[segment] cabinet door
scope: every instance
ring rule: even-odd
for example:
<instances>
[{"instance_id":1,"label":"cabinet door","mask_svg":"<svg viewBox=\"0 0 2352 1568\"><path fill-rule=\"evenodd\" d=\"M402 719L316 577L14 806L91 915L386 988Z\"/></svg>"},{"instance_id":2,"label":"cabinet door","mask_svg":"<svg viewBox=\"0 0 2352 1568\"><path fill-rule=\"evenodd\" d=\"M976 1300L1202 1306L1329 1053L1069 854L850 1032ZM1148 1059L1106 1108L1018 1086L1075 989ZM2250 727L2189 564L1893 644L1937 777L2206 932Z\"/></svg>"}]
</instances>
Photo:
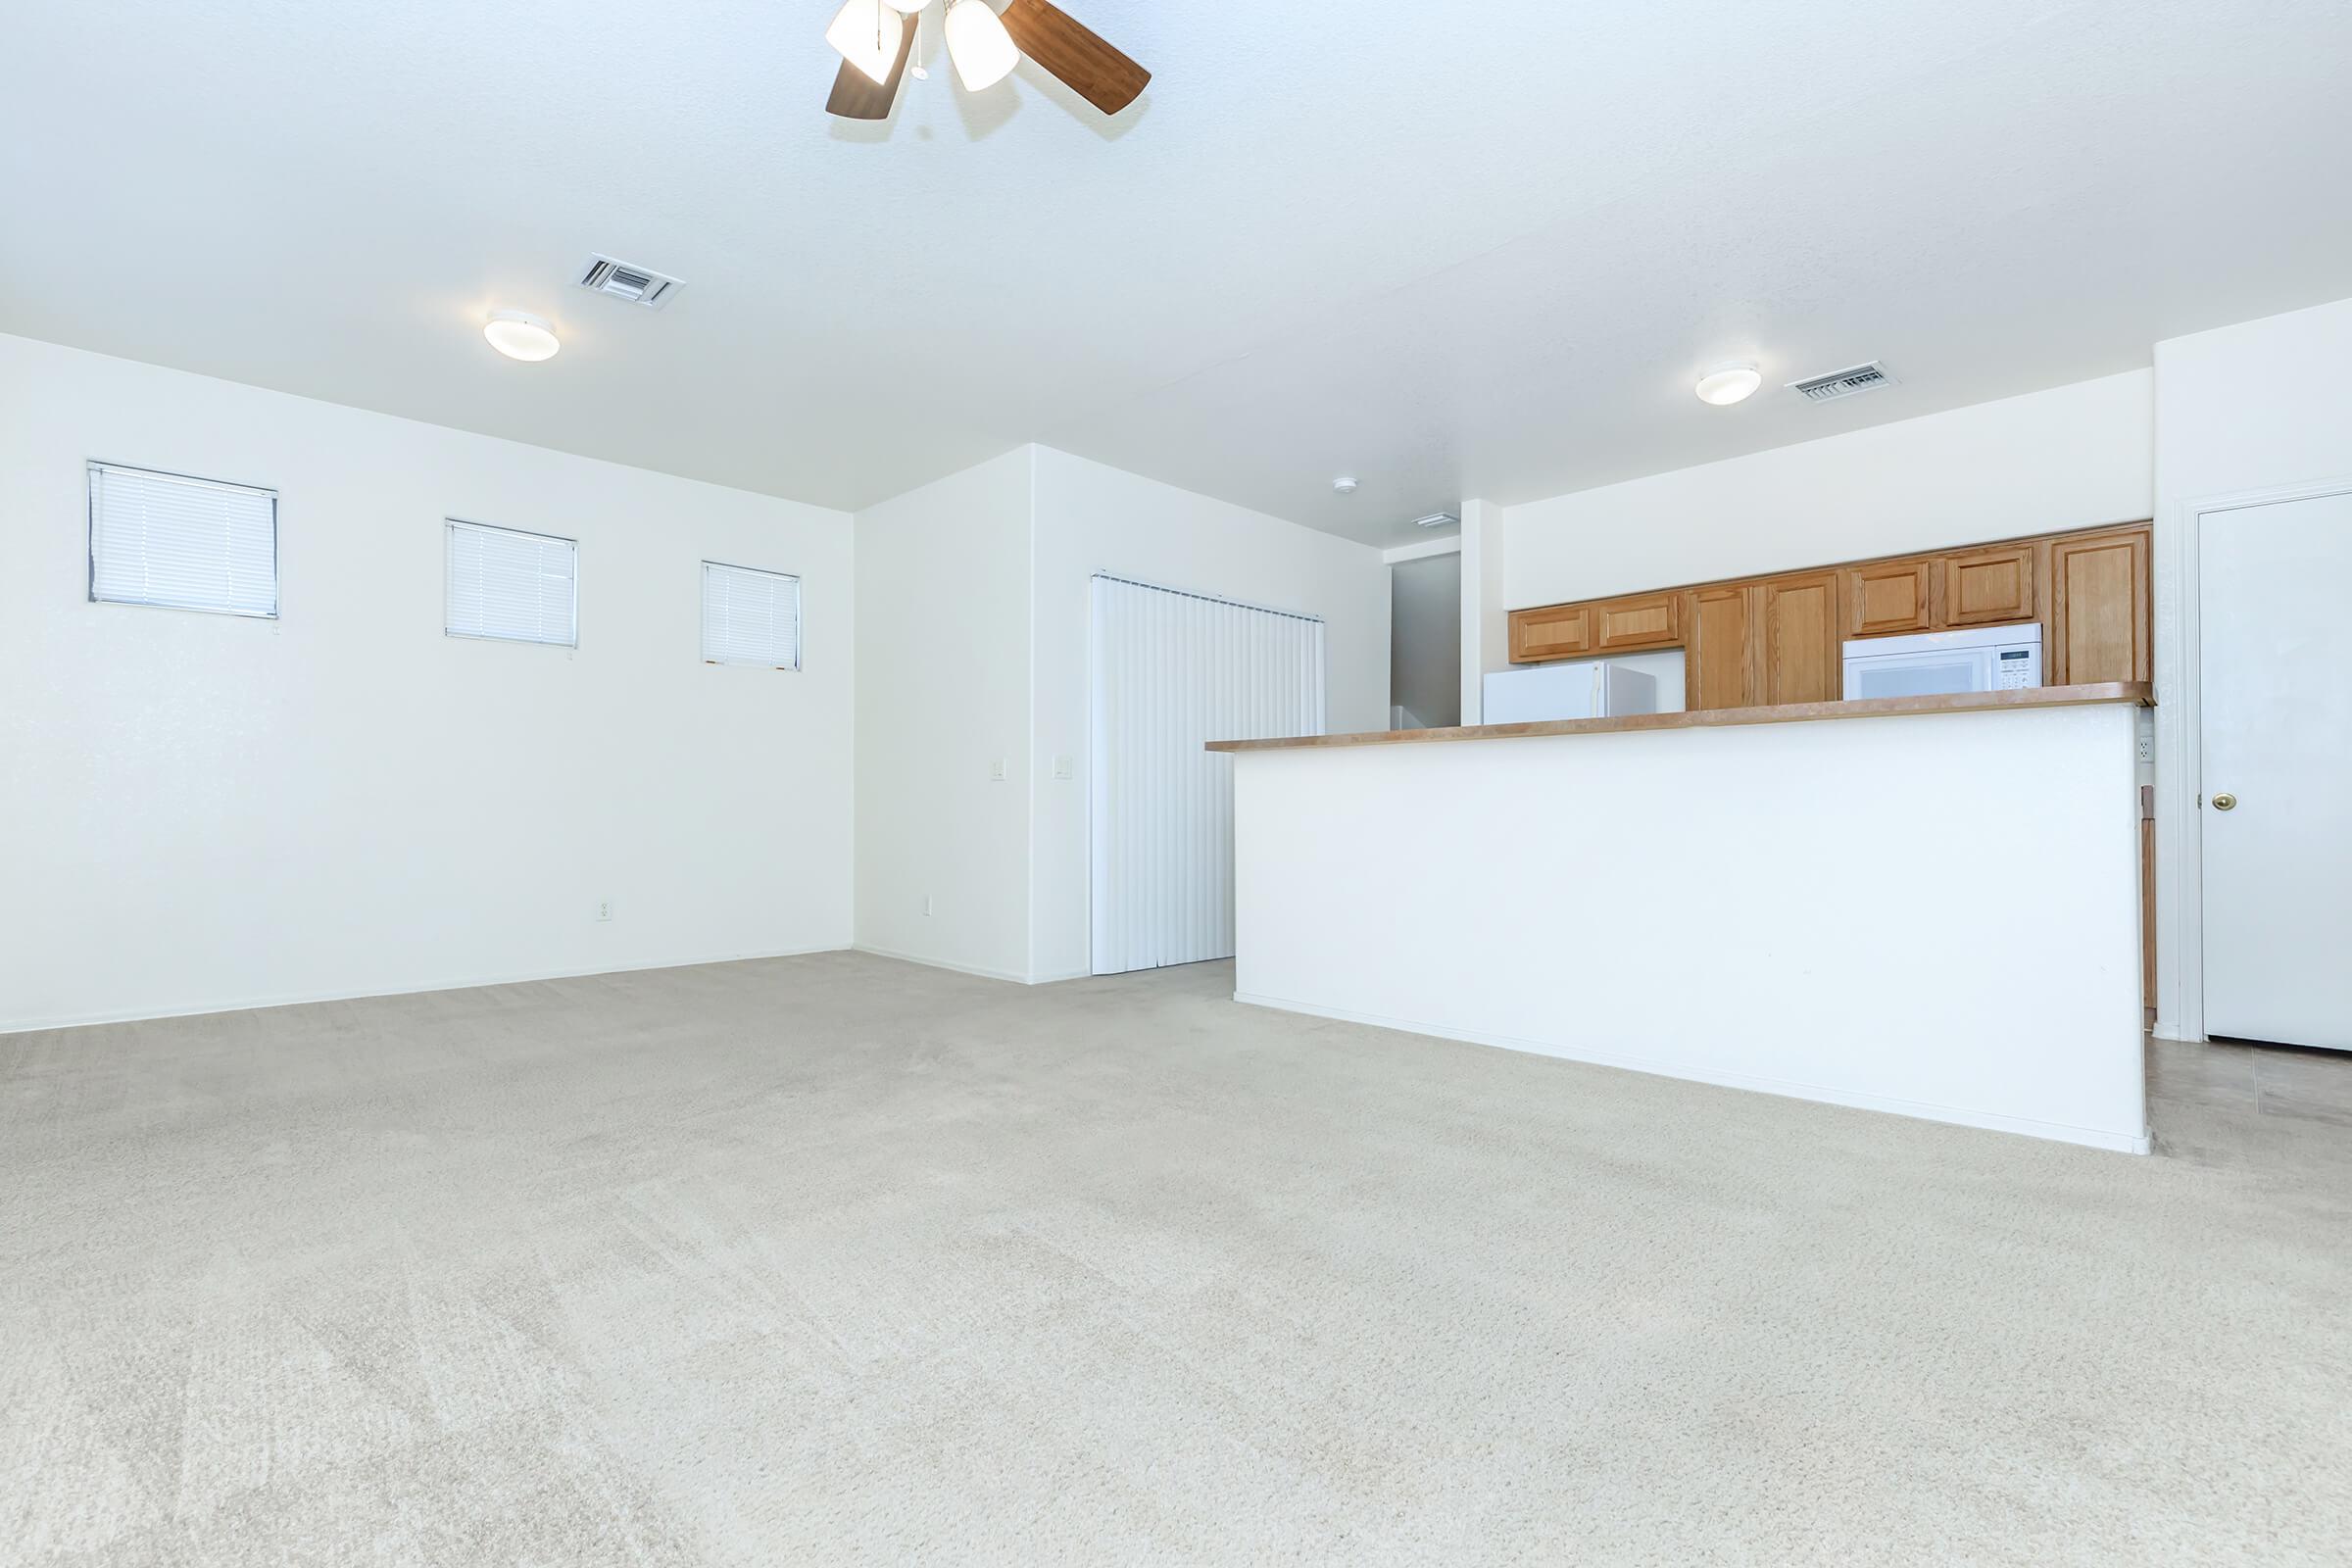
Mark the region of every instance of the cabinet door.
<instances>
[{"instance_id":1,"label":"cabinet door","mask_svg":"<svg viewBox=\"0 0 2352 1568\"><path fill-rule=\"evenodd\" d=\"M1747 584L1730 584L1690 591L1684 613L1686 625L1686 707L1690 710L1726 709L1757 706L1752 635L1754 591Z\"/></svg>"},{"instance_id":2,"label":"cabinet door","mask_svg":"<svg viewBox=\"0 0 2352 1568\"><path fill-rule=\"evenodd\" d=\"M1766 705L1835 701L1840 697L1841 677L1838 572L1819 572L1768 579L1760 586L1759 597L1761 697Z\"/></svg>"},{"instance_id":3,"label":"cabinet door","mask_svg":"<svg viewBox=\"0 0 2352 1568\"><path fill-rule=\"evenodd\" d=\"M1682 641L1680 619L1683 595L1675 593L1642 595L1599 603L1594 609L1594 646L1597 653L1624 652L1675 646Z\"/></svg>"},{"instance_id":4,"label":"cabinet door","mask_svg":"<svg viewBox=\"0 0 2352 1568\"><path fill-rule=\"evenodd\" d=\"M1509 656L1512 662L1526 662L1568 658L1592 653L1592 609L1589 605L1549 607L1513 612L1509 616Z\"/></svg>"},{"instance_id":5,"label":"cabinet door","mask_svg":"<svg viewBox=\"0 0 2352 1568\"><path fill-rule=\"evenodd\" d=\"M2050 685L2151 680L2148 530L2145 526L2056 539L2051 545L2051 624L2045 636L2045 679Z\"/></svg>"},{"instance_id":6,"label":"cabinet door","mask_svg":"<svg viewBox=\"0 0 2352 1568\"><path fill-rule=\"evenodd\" d=\"M1959 627L2032 620L2035 613L2034 573L2034 545L2027 543L1954 553L1944 558L1944 626Z\"/></svg>"},{"instance_id":7,"label":"cabinet door","mask_svg":"<svg viewBox=\"0 0 2352 1568\"><path fill-rule=\"evenodd\" d=\"M1840 574L1845 612L1844 636L1858 637L1929 631L1935 626L1933 599L1935 563L1930 558L1874 563L1841 570Z\"/></svg>"}]
</instances>

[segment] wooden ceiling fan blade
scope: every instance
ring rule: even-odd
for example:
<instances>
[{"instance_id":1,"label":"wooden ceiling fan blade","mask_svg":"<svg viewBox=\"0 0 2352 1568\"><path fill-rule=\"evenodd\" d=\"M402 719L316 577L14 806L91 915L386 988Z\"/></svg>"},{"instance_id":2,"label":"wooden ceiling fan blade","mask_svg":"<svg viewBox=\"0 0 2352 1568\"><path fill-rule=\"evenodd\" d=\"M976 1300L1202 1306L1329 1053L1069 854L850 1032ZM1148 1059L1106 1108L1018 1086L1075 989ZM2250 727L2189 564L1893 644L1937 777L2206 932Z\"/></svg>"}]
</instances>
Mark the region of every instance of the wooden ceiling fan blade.
<instances>
[{"instance_id":1,"label":"wooden ceiling fan blade","mask_svg":"<svg viewBox=\"0 0 2352 1568\"><path fill-rule=\"evenodd\" d=\"M845 59L840 68L826 106L828 113L840 118L864 121L883 121L889 117L906 69L917 31L913 18L902 18L902 37L891 73L885 81L878 83Z\"/></svg>"},{"instance_id":2,"label":"wooden ceiling fan blade","mask_svg":"<svg viewBox=\"0 0 2352 1568\"><path fill-rule=\"evenodd\" d=\"M1074 90L1106 116L1116 114L1134 101L1151 79L1151 74L1047 0L1012 0L1000 19L1021 52Z\"/></svg>"}]
</instances>

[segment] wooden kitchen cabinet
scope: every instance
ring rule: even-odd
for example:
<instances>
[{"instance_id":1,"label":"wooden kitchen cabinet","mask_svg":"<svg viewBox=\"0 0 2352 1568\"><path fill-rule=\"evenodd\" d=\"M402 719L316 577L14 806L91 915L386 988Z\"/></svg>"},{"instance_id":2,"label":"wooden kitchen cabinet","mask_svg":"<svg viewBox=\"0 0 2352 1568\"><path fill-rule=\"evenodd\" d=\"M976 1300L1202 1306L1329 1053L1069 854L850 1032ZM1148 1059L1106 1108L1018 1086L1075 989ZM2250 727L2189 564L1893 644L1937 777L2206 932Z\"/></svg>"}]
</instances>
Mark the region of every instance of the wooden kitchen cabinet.
<instances>
[{"instance_id":1,"label":"wooden kitchen cabinet","mask_svg":"<svg viewBox=\"0 0 2352 1568\"><path fill-rule=\"evenodd\" d=\"M1933 557L1872 563L1845 568L1839 573L1845 613L1843 635L1855 638L1929 631L1935 628L1936 563Z\"/></svg>"},{"instance_id":2,"label":"wooden kitchen cabinet","mask_svg":"<svg viewBox=\"0 0 2352 1568\"><path fill-rule=\"evenodd\" d=\"M2035 617L2034 543L2024 543L1955 552L1942 556L1943 601L1939 629L2027 621Z\"/></svg>"},{"instance_id":3,"label":"wooden kitchen cabinet","mask_svg":"<svg viewBox=\"0 0 2352 1568\"><path fill-rule=\"evenodd\" d=\"M1687 708L1701 710L1838 700L1841 697L1843 640L2038 621L2043 627L2043 683L2053 685L2151 680L2150 524L2138 524L2011 541L1513 612L1509 616L1511 661L1519 663L1683 648Z\"/></svg>"},{"instance_id":4,"label":"wooden kitchen cabinet","mask_svg":"<svg viewBox=\"0 0 2352 1568\"><path fill-rule=\"evenodd\" d=\"M2050 625L2045 629L2045 683L2055 685L2152 680L2148 552L2151 532L2144 525L2057 538L2051 545Z\"/></svg>"},{"instance_id":5,"label":"wooden kitchen cabinet","mask_svg":"<svg viewBox=\"0 0 2352 1568\"><path fill-rule=\"evenodd\" d=\"M1594 609L1594 650L1600 653L1625 653L1677 646L1683 641L1680 617L1683 596L1677 593L1655 593L1600 602Z\"/></svg>"},{"instance_id":6,"label":"wooden kitchen cabinet","mask_svg":"<svg viewBox=\"0 0 2352 1568\"><path fill-rule=\"evenodd\" d=\"M1514 612L1508 617L1510 659L1514 663L1579 657L1592 652L1593 606L1589 605L1551 607Z\"/></svg>"},{"instance_id":7,"label":"wooden kitchen cabinet","mask_svg":"<svg viewBox=\"0 0 2352 1568\"><path fill-rule=\"evenodd\" d=\"M1753 644L1755 589L1748 584L1737 583L1690 590L1683 613L1686 636L1685 707L1690 710L1728 709L1759 705Z\"/></svg>"},{"instance_id":8,"label":"wooden kitchen cabinet","mask_svg":"<svg viewBox=\"0 0 2352 1568\"><path fill-rule=\"evenodd\" d=\"M1509 656L1512 662L1534 662L1615 653L1628 653L1676 647L1683 643L1682 593L1646 593L1610 600L1511 612L1509 618Z\"/></svg>"},{"instance_id":9,"label":"wooden kitchen cabinet","mask_svg":"<svg viewBox=\"0 0 2352 1568\"><path fill-rule=\"evenodd\" d=\"M1765 705L1833 701L1840 698L1842 670L1838 574L1833 570L1766 579L1759 587L1756 611L1760 633L1759 701Z\"/></svg>"}]
</instances>

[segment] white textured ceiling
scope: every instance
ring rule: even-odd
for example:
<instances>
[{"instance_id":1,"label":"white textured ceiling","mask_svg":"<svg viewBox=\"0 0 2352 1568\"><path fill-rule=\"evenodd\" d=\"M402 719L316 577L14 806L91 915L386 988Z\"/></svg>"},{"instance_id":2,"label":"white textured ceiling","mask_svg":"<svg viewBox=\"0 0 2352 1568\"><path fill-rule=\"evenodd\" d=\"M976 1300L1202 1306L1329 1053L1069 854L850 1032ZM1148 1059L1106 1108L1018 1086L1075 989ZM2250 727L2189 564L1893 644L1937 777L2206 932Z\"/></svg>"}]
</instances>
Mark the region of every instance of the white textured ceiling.
<instances>
[{"instance_id":1,"label":"white textured ceiling","mask_svg":"<svg viewBox=\"0 0 2352 1568\"><path fill-rule=\"evenodd\" d=\"M837 60L819 38L833 0L518 0L16 2L0 55L0 329L835 506L862 506L1032 438L1380 545L1415 537L1408 518L1471 495L1510 502L2144 365L2157 338L2352 294L2352 7L2341 0L1679 0L1501 6L1440 0L1063 0L1067 9L1157 73L1144 101L1108 123L1032 68L984 97L962 96L940 61L887 126L849 126L820 112ZM566 286L596 250L685 276L675 305L650 313ZM1779 381L1880 356L1905 384L1835 407L1801 406ZM491 355L477 323L499 306L552 317L565 351L538 368ZM1690 397L1698 369L1738 356L1763 362L1769 390L1732 411Z\"/></svg>"}]
</instances>

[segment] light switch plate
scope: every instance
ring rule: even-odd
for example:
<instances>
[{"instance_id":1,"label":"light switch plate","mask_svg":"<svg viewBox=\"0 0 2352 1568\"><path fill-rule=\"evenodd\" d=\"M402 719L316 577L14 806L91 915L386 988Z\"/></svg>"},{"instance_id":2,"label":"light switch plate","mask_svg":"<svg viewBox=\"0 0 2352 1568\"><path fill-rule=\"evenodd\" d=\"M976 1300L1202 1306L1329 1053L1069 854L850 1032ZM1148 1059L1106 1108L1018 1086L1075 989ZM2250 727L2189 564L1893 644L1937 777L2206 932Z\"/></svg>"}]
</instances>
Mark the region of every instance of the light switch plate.
<instances>
[{"instance_id":1,"label":"light switch plate","mask_svg":"<svg viewBox=\"0 0 2352 1568\"><path fill-rule=\"evenodd\" d=\"M1074 777L1074 760L1070 756L1056 755L1053 760L1054 778L1066 780Z\"/></svg>"}]
</instances>

